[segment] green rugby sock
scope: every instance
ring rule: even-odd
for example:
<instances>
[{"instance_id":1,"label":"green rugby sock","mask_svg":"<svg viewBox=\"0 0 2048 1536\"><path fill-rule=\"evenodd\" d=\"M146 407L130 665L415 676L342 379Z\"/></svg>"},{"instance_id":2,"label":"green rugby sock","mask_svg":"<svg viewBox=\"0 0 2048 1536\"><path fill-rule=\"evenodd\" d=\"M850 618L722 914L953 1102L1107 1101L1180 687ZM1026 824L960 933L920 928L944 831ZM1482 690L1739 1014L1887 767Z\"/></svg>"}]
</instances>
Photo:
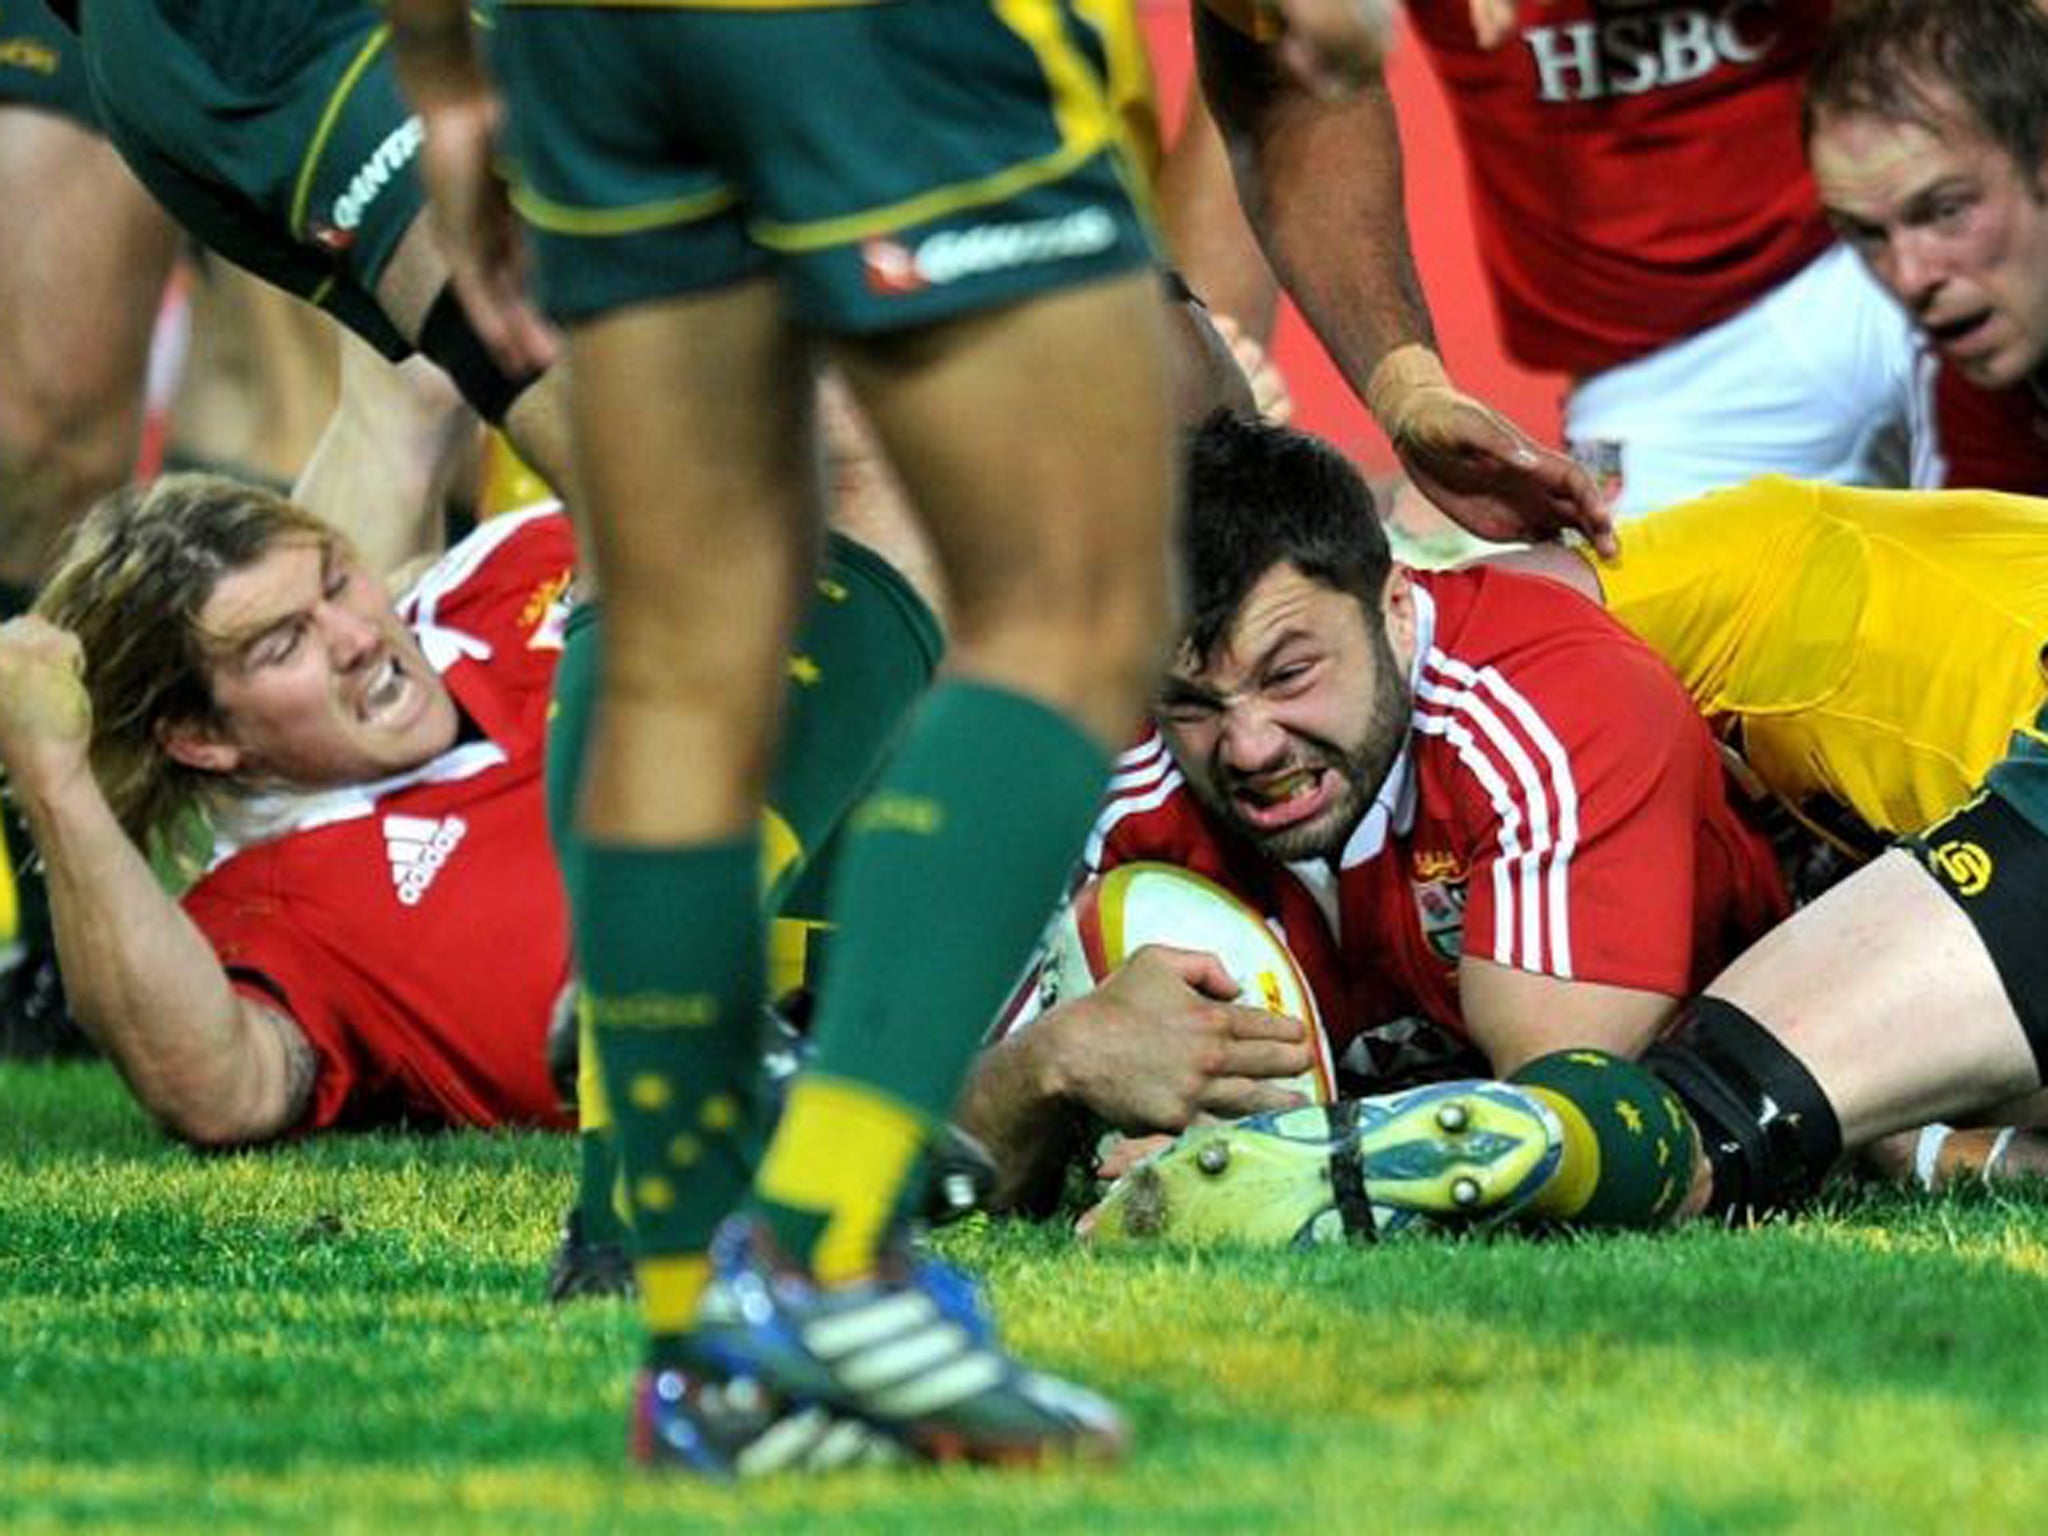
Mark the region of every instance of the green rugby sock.
<instances>
[{"instance_id":1,"label":"green rugby sock","mask_svg":"<svg viewBox=\"0 0 2048 1536\"><path fill-rule=\"evenodd\" d=\"M581 840L575 830L574 809L597 698L601 640L598 606L587 602L573 606L564 624L562 653L556 667L549 713L545 769L545 805L549 831L566 883L573 885L571 870Z\"/></svg>"},{"instance_id":2,"label":"green rugby sock","mask_svg":"<svg viewBox=\"0 0 2048 1536\"><path fill-rule=\"evenodd\" d=\"M579 1181L576 1207L581 1238L588 1244L625 1243L630 1233L617 1204L618 1159L612 1143L613 1131L608 1127L601 1129L585 1129L578 1132L579 1160Z\"/></svg>"},{"instance_id":3,"label":"green rugby sock","mask_svg":"<svg viewBox=\"0 0 2048 1536\"><path fill-rule=\"evenodd\" d=\"M903 733L907 717L929 686L942 648L936 622L928 608L886 562L854 542L834 534L829 542L827 560L790 655L784 733L769 793L770 857L776 882L765 895L773 911L783 911L797 884L809 877L810 864L875 777L889 749ZM778 831L786 833L797 857L777 865L772 842Z\"/></svg>"},{"instance_id":4,"label":"green rugby sock","mask_svg":"<svg viewBox=\"0 0 2048 1536\"><path fill-rule=\"evenodd\" d=\"M771 857L771 887L762 897L772 911L814 882L814 858L840 825L932 678L943 645L932 612L885 560L836 533L791 655L784 738L769 796L771 839L787 845ZM575 794L599 685L601 606L594 600L577 603L568 616L550 711L546 795L549 828L564 868L574 860L579 840L573 830Z\"/></svg>"},{"instance_id":5,"label":"green rugby sock","mask_svg":"<svg viewBox=\"0 0 2048 1536\"><path fill-rule=\"evenodd\" d=\"M1637 1063L1597 1049L1577 1048L1538 1057L1513 1074L1508 1081L1541 1095L1566 1125L1565 1155L1556 1174L1527 1209L1528 1217L1587 1226L1647 1227L1666 1224L1678 1213L1692 1182L1698 1145L1689 1115L1669 1087Z\"/></svg>"},{"instance_id":6,"label":"green rugby sock","mask_svg":"<svg viewBox=\"0 0 2048 1536\"><path fill-rule=\"evenodd\" d=\"M729 843L681 849L648 849L584 843L571 889L577 949L624 1181L645 1315L658 1353L691 1323L703 1280L701 1260L716 1226L746 1190L757 1140L758 1071L764 955L757 899L759 840L749 836Z\"/></svg>"},{"instance_id":7,"label":"green rugby sock","mask_svg":"<svg viewBox=\"0 0 2048 1536\"><path fill-rule=\"evenodd\" d=\"M1024 694L958 680L935 689L874 793L852 814L831 905L837 928L817 1028L816 1079L840 1085L821 1105L861 1098L875 1134L856 1144L873 1150L873 1168L824 1167L835 1140L812 1127L789 1125L802 1106L794 1099L757 1186L756 1206L786 1248L824 1270L854 1268L873 1248L919 1159L905 1158L891 1119L907 1114L928 1124L948 1115L975 1051L1064 886L1105 784L1109 756L1080 726Z\"/></svg>"}]
</instances>

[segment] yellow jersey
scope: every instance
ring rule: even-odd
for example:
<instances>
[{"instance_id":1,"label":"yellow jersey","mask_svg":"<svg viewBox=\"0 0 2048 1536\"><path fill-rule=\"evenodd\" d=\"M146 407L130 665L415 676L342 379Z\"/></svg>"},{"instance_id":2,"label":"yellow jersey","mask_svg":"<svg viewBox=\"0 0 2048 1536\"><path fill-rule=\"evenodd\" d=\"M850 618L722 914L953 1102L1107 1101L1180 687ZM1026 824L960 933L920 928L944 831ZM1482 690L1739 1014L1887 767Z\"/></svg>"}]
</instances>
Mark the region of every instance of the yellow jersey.
<instances>
[{"instance_id":1,"label":"yellow jersey","mask_svg":"<svg viewBox=\"0 0 2048 1536\"><path fill-rule=\"evenodd\" d=\"M1763 781L1808 824L1855 853L1872 853L1883 835L1918 831L1962 802L2048 699L2042 649L2048 642L2048 500L1979 491L1878 491L1768 477L1669 508L1623 527L1618 559L1593 562L1610 610L1670 662L1697 703Z\"/></svg>"}]
</instances>

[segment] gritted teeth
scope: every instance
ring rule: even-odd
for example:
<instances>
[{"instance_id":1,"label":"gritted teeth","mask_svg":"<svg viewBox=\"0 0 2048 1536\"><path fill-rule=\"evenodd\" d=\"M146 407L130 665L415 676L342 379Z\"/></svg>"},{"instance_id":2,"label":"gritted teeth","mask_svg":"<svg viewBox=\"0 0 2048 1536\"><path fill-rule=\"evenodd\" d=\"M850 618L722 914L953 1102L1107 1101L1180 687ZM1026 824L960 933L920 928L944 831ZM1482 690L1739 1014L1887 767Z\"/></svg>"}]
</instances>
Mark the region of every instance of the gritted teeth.
<instances>
[{"instance_id":1,"label":"gritted teeth","mask_svg":"<svg viewBox=\"0 0 2048 1536\"><path fill-rule=\"evenodd\" d=\"M364 713L377 712L395 703L402 688L403 680L396 657L387 654L379 663L364 691Z\"/></svg>"},{"instance_id":2,"label":"gritted teeth","mask_svg":"<svg viewBox=\"0 0 2048 1536\"><path fill-rule=\"evenodd\" d=\"M1298 768L1277 776L1243 786L1242 792L1247 798L1264 805L1278 805L1313 790L1320 771L1312 768Z\"/></svg>"}]
</instances>

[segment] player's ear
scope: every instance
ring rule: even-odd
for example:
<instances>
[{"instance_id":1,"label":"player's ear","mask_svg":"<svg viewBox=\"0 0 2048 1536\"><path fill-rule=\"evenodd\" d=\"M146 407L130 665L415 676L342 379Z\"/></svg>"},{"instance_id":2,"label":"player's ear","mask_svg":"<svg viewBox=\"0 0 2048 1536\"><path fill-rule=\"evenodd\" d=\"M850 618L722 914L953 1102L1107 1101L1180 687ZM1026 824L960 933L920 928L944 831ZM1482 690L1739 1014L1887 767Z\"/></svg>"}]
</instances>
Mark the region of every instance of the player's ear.
<instances>
[{"instance_id":1,"label":"player's ear","mask_svg":"<svg viewBox=\"0 0 2048 1536\"><path fill-rule=\"evenodd\" d=\"M1412 661L1416 637L1416 606L1413 582L1407 569L1398 563L1391 566L1381 598L1381 617L1388 644L1405 668Z\"/></svg>"},{"instance_id":2,"label":"player's ear","mask_svg":"<svg viewBox=\"0 0 2048 1536\"><path fill-rule=\"evenodd\" d=\"M232 773L243 762L240 749L220 726L206 721L189 720L159 721L154 731L158 747L173 761L201 771L223 774Z\"/></svg>"}]
</instances>

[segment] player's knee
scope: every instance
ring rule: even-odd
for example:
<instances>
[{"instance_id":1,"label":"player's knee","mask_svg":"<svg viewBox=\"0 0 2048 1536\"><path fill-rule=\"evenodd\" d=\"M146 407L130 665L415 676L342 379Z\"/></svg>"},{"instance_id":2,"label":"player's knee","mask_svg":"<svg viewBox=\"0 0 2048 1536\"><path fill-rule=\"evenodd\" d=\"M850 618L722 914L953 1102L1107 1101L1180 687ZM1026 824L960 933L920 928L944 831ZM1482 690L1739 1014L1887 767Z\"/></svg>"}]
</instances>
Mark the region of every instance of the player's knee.
<instances>
[{"instance_id":1,"label":"player's knee","mask_svg":"<svg viewBox=\"0 0 2048 1536\"><path fill-rule=\"evenodd\" d=\"M19 401L0 424L0 574L14 580L33 580L44 568L66 529L97 500L126 482L133 470L137 436L131 415L122 411L109 418L71 400L45 399L37 402Z\"/></svg>"},{"instance_id":2,"label":"player's knee","mask_svg":"<svg viewBox=\"0 0 2048 1536\"><path fill-rule=\"evenodd\" d=\"M1822 1088L1807 1069L1770 1031L1733 1003L1709 995L1689 1004L1675 1034L1645 1051L1641 1062L1672 1088L1692 1115L1714 1179L1708 1210L1735 1220L1790 1210L1812 1198L1843 1152L1839 1121Z\"/></svg>"}]
</instances>

